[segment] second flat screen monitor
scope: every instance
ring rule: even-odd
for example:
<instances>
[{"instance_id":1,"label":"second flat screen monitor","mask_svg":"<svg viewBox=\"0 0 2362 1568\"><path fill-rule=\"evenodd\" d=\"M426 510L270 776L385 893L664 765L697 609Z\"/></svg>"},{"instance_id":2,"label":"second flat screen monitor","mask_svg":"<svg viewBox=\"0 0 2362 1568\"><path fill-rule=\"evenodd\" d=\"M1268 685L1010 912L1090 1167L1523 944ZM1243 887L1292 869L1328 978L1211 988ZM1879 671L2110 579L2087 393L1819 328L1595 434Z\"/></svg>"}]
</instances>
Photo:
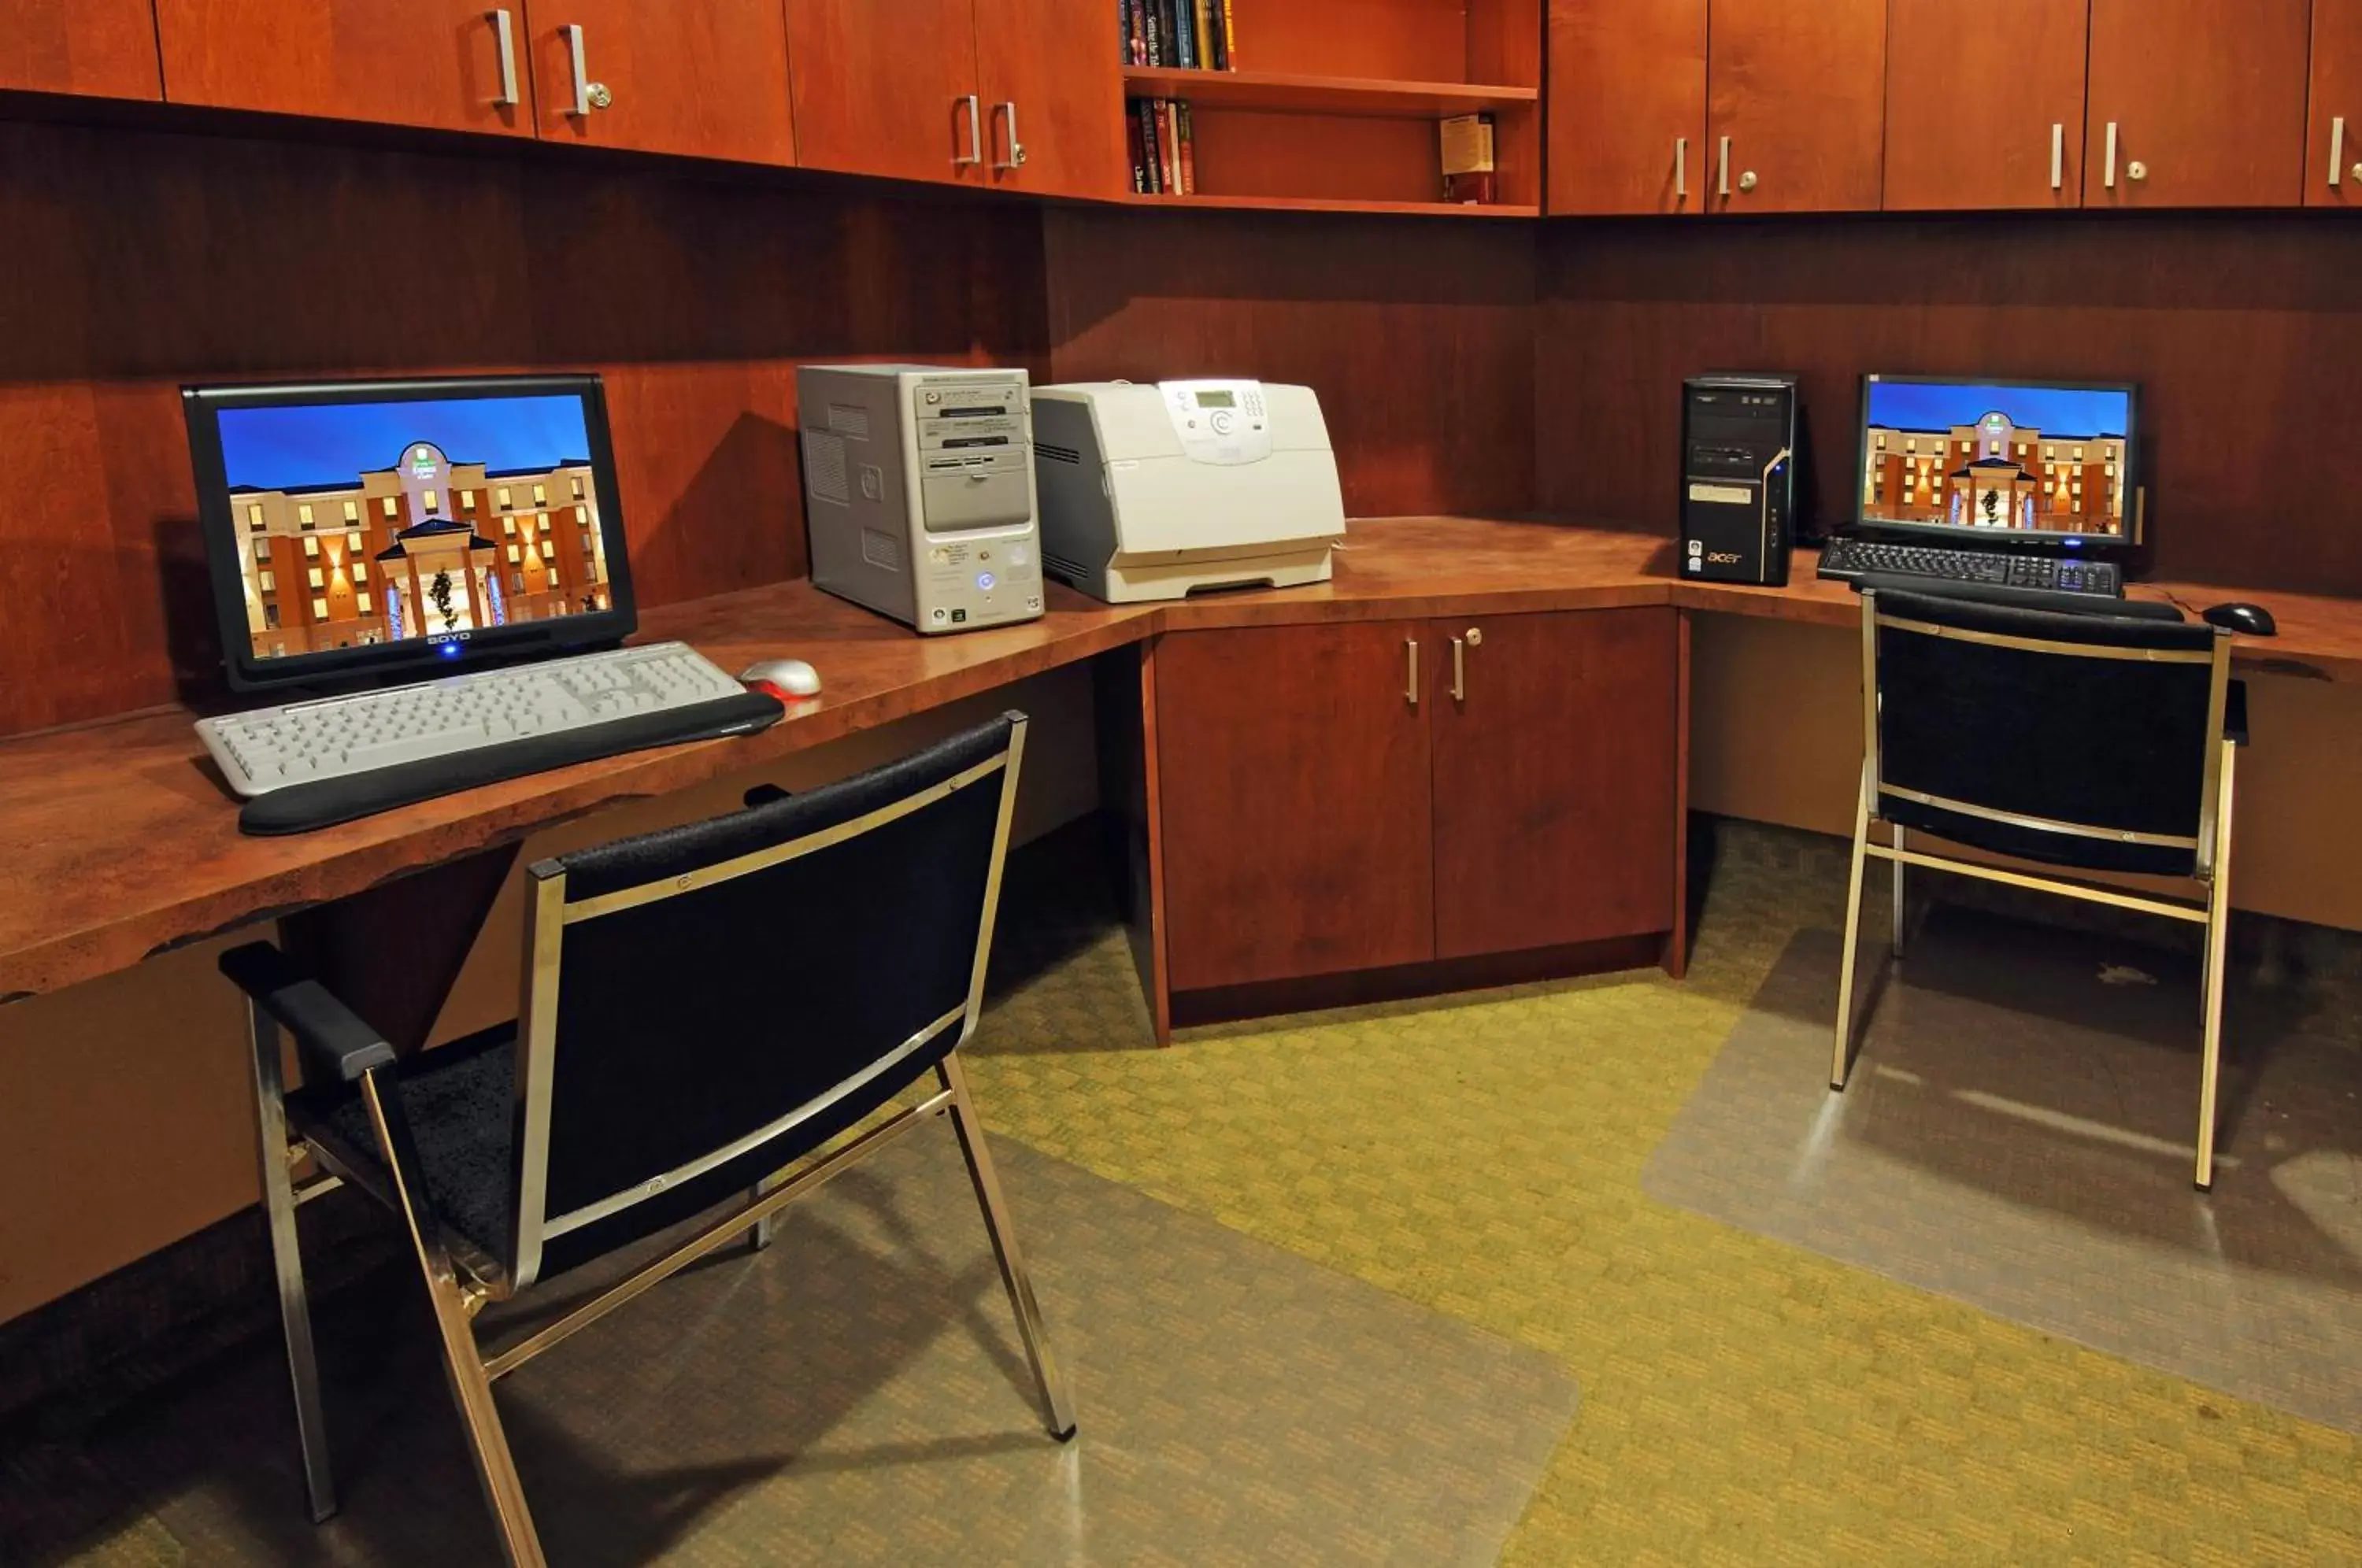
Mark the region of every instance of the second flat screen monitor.
<instances>
[{"instance_id":1,"label":"second flat screen monitor","mask_svg":"<svg viewBox=\"0 0 2362 1568\"><path fill-rule=\"evenodd\" d=\"M2132 386L1962 381L1874 376L1865 378L1858 516L1863 524L2058 542L2133 544L2136 394Z\"/></svg>"}]
</instances>

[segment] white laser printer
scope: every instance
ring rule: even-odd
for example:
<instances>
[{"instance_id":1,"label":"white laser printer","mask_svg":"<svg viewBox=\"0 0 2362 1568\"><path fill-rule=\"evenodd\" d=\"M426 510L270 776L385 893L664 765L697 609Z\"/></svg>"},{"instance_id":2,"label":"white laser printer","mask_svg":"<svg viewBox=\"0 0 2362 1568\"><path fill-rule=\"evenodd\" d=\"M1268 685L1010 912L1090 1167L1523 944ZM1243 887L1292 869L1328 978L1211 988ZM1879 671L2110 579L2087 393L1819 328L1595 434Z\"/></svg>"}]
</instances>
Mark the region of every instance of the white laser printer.
<instances>
[{"instance_id":1,"label":"white laser printer","mask_svg":"<svg viewBox=\"0 0 2362 1568\"><path fill-rule=\"evenodd\" d=\"M1193 380L1139 384L1119 381L1037 386L1032 395L1043 558L1049 574L1112 603L1183 598L1195 590L1249 585L1287 587L1330 580L1332 547L1346 532L1342 499L1333 451L1318 401L1309 388L1245 380Z\"/></svg>"},{"instance_id":2,"label":"white laser printer","mask_svg":"<svg viewBox=\"0 0 2362 1568\"><path fill-rule=\"evenodd\" d=\"M929 635L1032 619L1043 613L1024 370L911 365L800 367L798 390L811 575L815 586L889 615Z\"/></svg>"}]
</instances>

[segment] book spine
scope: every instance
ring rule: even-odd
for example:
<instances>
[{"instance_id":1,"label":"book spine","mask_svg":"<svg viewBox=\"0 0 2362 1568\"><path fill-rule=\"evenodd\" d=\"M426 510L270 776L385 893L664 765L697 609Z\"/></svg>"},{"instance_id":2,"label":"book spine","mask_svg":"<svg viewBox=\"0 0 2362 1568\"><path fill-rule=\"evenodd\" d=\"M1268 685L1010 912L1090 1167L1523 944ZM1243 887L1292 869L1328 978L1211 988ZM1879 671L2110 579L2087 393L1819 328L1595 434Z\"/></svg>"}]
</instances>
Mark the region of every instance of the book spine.
<instances>
[{"instance_id":1,"label":"book spine","mask_svg":"<svg viewBox=\"0 0 2362 1568\"><path fill-rule=\"evenodd\" d=\"M1220 0L1193 0L1193 25L1198 41L1198 64L1200 69L1219 69L1219 45L1213 24L1213 9Z\"/></svg>"},{"instance_id":2,"label":"book spine","mask_svg":"<svg viewBox=\"0 0 2362 1568\"><path fill-rule=\"evenodd\" d=\"M1125 0L1128 16L1127 53L1126 58L1132 65L1144 66L1149 63L1145 0Z\"/></svg>"},{"instance_id":3,"label":"book spine","mask_svg":"<svg viewBox=\"0 0 2362 1568\"><path fill-rule=\"evenodd\" d=\"M1222 34L1223 70L1235 70L1235 35L1233 11L1234 0L1220 0L1221 14L1220 27Z\"/></svg>"},{"instance_id":4,"label":"book spine","mask_svg":"<svg viewBox=\"0 0 2362 1568\"><path fill-rule=\"evenodd\" d=\"M1163 100L1160 127L1160 140L1163 150L1166 190L1169 193L1185 194L1181 172L1177 107L1174 100Z\"/></svg>"},{"instance_id":5,"label":"book spine","mask_svg":"<svg viewBox=\"0 0 2362 1568\"><path fill-rule=\"evenodd\" d=\"M1137 194L1151 193L1139 100L1133 99L1126 102L1127 140L1131 167L1132 190Z\"/></svg>"},{"instance_id":6,"label":"book spine","mask_svg":"<svg viewBox=\"0 0 2362 1568\"><path fill-rule=\"evenodd\" d=\"M1146 63L1153 68L1164 64L1163 25L1163 0L1145 0L1145 40L1148 57Z\"/></svg>"},{"instance_id":7,"label":"book spine","mask_svg":"<svg viewBox=\"0 0 2362 1568\"><path fill-rule=\"evenodd\" d=\"M1138 125L1146 172L1146 190L1149 194L1161 194L1164 189L1158 133L1158 117L1155 100L1143 98L1136 101Z\"/></svg>"},{"instance_id":8,"label":"book spine","mask_svg":"<svg viewBox=\"0 0 2362 1568\"><path fill-rule=\"evenodd\" d=\"M1194 69L1198 65L1195 18L1195 0L1179 0L1175 7L1177 63L1181 69Z\"/></svg>"},{"instance_id":9,"label":"book spine","mask_svg":"<svg viewBox=\"0 0 2362 1568\"><path fill-rule=\"evenodd\" d=\"M1193 195L1198 192L1194 160L1194 138L1190 105L1185 101L1176 105L1175 111L1179 153L1179 192L1186 195Z\"/></svg>"}]
</instances>

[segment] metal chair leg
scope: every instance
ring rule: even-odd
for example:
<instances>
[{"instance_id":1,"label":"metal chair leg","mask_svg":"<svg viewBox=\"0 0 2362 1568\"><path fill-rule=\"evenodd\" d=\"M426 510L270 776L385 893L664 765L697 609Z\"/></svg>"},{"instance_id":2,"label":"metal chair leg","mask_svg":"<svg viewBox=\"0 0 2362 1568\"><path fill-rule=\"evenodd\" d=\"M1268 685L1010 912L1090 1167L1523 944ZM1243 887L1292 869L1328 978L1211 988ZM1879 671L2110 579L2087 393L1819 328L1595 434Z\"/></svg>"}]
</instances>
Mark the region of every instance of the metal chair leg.
<instances>
[{"instance_id":1,"label":"metal chair leg","mask_svg":"<svg viewBox=\"0 0 2362 1568\"><path fill-rule=\"evenodd\" d=\"M2215 1149L2222 1016L2224 997L2230 900L2229 878L2235 747L2226 739L2224 747L2211 878L2208 892L2206 939L2202 985L2204 1000L2201 1097L2194 1181L2198 1190L2211 1191Z\"/></svg>"},{"instance_id":2,"label":"metal chair leg","mask_svg":"<svg viewBox=\"0 0 2362 1568\"><path fill-rule=\"evenodd\" d=\"M748 1231L748 1252L758 1253L767 1249L774 1239L777 1216L772 1214L758 1220ZM756 1183L749 1190L749 1205L758 1202L777 1188L784 1179L780 1174L775 1173Z\"/></svg>"},{"instance_id":3,"label":"metal chair leg","mask_svg":"<svg viewBox=\"0 0 2362 1568\"><path fill-rule=\"evenodd\" d=\"M1038 1302L1015 1235L981 1126L955 1050L937 1067L938 1081L954 1096L950 1111L1029 1361L1037 1382L1051 1434L1063 1442L1075 1435L1076 1421L1065 1382L1049 1345Z\"/></svg>"},{"instance_id":4,"label":"metal chair leg","mask_svg":"<svg viewBox=\"0 0 2362 1568\"><path fill-rule=\"evenodd\" d=\"M1895 959L1901 958L1904 950L1905 910L1905 865L1899 857L1891 861L1892 870L1891 953ZM1893 848L1899 853L1904 848L1905 830L1898 824L1893 828Z\"/></svg>"},{"instance_id":5,"label":"metal chair leg","mask_svg":"<svg viewBox=\"0 0 2362 1568\"><path fill-rule=\"evenodd\" d=\"M1838 1005L1830 1077L1830 1088L1841 1092L1846 1086L1851 1034L1854 981L1867 855L1868 807L1868 776L1866 771L1859 801L1854 827Z\"/></svg>"},{"instance_id":6,"label":"metal chair leg","mask_svg":"<svg viewBox=\"0 0 2362 1568\"><path fill-rule=\"evenodd\" d=\"M252 1075L256 1095L259 1174L311 1518L315 1524L328 1519L337 1508L296 1224L296 1209L291 1165L298 1151L289 1141L284 1108L280 1032L277 1024L259 1008L248 1002Z\"/></svg>"},{"instance_id":7,"label":"metal chair leg","mask_svg":"<svg viewBox=\"0 0 2362 1568\"><path fill-rule=\"evenodd\" d=\"M472 1316L431 1212L425 1209L415 1151L396 1095L386 1091L387 1070L379 1068L362 1078L362 1091L397 1199L412 1237L441 1340L447 1376L469 1437L472 1457L508 1562L514 1568L546 1568L546 1561L493 1399L491 1383L472 1331Z\"/></svg>"}]
</instances>

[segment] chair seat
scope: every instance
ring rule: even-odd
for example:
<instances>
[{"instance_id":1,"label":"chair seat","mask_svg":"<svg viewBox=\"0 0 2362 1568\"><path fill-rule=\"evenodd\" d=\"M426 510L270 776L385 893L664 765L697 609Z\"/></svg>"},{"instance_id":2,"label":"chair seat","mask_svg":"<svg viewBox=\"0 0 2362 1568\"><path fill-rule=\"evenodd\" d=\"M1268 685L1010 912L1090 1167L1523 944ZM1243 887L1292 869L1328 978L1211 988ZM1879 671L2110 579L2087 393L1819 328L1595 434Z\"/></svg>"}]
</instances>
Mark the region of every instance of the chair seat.
<instances>
[{"instance_id":1,"label":"chair seat","mask_svg":"<svg viewBox=\"0 0 2362 1568\"><path fill-rule=\"evenodd\" d=\"M516 1023L513 1021L420 1055L403 1065L398 1078L434 1212L438 1220L506 1269L513 1230L511 1189ZM302 1135L326 1143L332 1154L384 1194L391 1190L367 1109L355 1085L336 1083L307 1087L286 1097L290 1121Z\"/></svg>"}]
</instances>

